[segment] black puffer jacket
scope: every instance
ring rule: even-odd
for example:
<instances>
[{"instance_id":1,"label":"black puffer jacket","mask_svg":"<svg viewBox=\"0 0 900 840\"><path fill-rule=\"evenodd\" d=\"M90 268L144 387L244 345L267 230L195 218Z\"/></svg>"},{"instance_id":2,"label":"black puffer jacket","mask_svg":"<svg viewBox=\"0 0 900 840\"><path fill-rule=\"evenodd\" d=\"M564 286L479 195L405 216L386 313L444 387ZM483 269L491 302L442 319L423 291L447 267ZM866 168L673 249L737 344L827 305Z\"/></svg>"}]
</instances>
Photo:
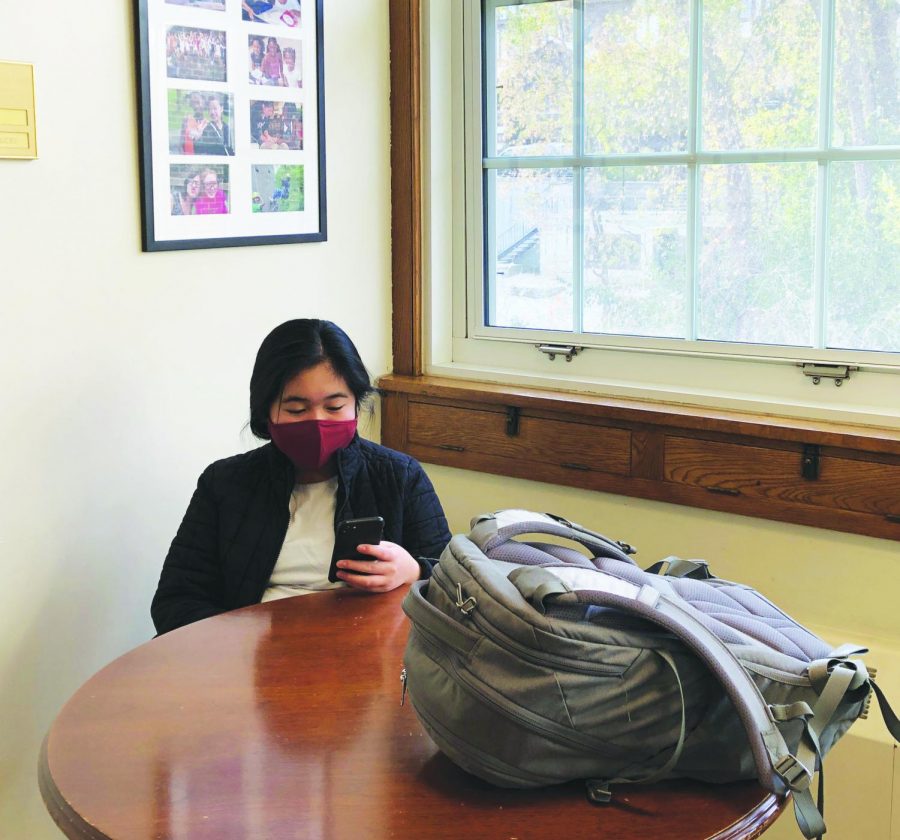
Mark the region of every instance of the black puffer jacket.
<instances>
[{"instance_id":1,"label":"black puffer jacket","mask_svg":"<svg viewBox=\"0 0 900 840\"><path fill-rule=\"evenodd\" d=\"M260 602L285 538L289 520L289 500L294 482L294 467L272 443L246 453L215 462L202 473L184 518L167 555L150 612L159 634L222 612ZM423 576L429 576L432 567L426 558L437 558L450 539L447 521L431 483L416 459L357 437L346 449L337 452L338 482L335 523L346 518L381 515L385 520L384 539L401 545L423 566Z\"/></svg>"}]
</instances>

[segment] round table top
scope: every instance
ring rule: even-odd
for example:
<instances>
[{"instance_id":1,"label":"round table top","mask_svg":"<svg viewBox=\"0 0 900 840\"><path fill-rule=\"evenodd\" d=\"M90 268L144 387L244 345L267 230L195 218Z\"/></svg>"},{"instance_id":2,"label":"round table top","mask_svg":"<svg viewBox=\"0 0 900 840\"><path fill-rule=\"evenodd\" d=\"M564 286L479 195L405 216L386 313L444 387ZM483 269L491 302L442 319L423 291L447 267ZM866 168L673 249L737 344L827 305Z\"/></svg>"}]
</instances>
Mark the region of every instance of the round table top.
<instances>
[{"instance_id":1,"label":"round table top","mask_svg":"<svg viewBox=\"0 0 900 840\"><path fill-rule=\"evenodd\" d=\"M752 782L713 786L684 781L617 788L610 805L589 805L580 783L533 791L497 789L461 771L439 752L421 728L409 703L401 706L400 674L408 626L400 605L405 589L376 596L345 589L261 604L208 619L159 637L120 657L89 680L62 709L45 739L39 766L40 789L52 817L67 836L77 838L265 838L366 838L491 838L516 839L596 836L677 840L756 838L775 820L784 804Z\"/></svg>"}]
</instances>

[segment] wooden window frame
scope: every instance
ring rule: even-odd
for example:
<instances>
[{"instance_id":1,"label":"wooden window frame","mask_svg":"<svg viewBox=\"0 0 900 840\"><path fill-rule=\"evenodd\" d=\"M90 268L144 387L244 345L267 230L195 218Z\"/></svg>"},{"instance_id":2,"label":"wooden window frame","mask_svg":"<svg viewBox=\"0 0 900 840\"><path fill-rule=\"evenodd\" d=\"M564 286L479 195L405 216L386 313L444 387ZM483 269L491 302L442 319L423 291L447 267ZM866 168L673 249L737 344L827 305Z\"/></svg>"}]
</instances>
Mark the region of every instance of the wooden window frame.
<instances>
[{"instance_id":1,"label":"wooden window frame","mask_svg":"<svg viewBox=\"0 0 900 840\"><path fill-rule=\"evenodd\" d=\"M394 372L414 376L423 375L422 330L422 244L423 240L421 134L421 13L419 0L389 0L390 32L390 73L391 163L392 303L392 338Z\"/></svg>"},{"instance_id":2,"label":"wooden window frame","mask_svg":"<svg viewBox=\"0 0 900 840\"><path fill-rule=\"evenodd\" d=\"M896 540L900 540L900 482L869 501L870 511L849 510L838 492L830 505L792 499L794 478L782 488L773 487L768 497L719 492L702 485L687 487L672 481L672 468L664 463L666 441L683 439L710 443L709 474L722 477L715 460L716 444L761 447L768 453L790 451L800 457L808 445L839 459L900 468L900 430L801 420L531 388L506 387L495 384L425 376L423 356L423 244L421 116L421 12L419 0L389 0L392 235L392 328L393 374L378 381L384 395L382 441L428 462L573 486ZM410 425L410 405L462 405L473 411L485 408L500 416L511 409L564 423L601 423L630 431L633 470L629 476L605 475L602 470L560 472L560 465L547 464L536 451L513 459L473 453L466 445L428 446ZM751 487L754 475L737 476L738 486Z\"/></svg>"}]
</instances>

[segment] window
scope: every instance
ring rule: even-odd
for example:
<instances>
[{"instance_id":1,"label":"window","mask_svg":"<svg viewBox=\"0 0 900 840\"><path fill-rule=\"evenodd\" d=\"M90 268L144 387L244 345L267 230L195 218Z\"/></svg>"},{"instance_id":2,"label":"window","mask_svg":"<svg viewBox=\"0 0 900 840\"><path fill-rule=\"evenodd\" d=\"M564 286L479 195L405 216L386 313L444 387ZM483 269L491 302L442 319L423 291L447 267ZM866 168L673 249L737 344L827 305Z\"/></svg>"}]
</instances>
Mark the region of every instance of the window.
<instances>
[{"instance_id":1,"label":"window","mask_svg":"<svg viewBox=\"0 0 900 840\"><path fill-rule=\"evenodd\" d=\"M508 380L718 405L752 408L894 425L900 417L900 12L897 0L605 0L468 0L452 3L426 2L428 219L431 273L430 372L485 378L492 371ZM801 375L803 362L849 365L850 381L840 389ZM584 348L566 365L535 348L548 343ZM443 233L454 242L450 277L437 265ZM456 38L445 51L446 31Z\"/></svg>"}]
</instances>

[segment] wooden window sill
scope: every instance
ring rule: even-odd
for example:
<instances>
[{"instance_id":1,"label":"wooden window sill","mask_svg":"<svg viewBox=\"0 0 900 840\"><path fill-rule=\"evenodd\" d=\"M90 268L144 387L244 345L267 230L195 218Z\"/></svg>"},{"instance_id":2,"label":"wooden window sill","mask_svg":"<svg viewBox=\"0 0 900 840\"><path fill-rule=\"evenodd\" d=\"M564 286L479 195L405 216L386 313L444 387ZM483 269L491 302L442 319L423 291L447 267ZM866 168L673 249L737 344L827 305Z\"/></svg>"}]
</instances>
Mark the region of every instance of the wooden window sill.
<instances>
[{"instance_id":1,"label":"wooden window sill","mask_svg":"<svg viewBox=\"0 0 900 840\"><path fill-rule=\"evenodd\" d=\"M377 382L383 393L382 441L387 445L430 463L885 538L900 540L900 432L894 430L774 417L443 378L391 374Z\"/></svg>"}]
</instances>

